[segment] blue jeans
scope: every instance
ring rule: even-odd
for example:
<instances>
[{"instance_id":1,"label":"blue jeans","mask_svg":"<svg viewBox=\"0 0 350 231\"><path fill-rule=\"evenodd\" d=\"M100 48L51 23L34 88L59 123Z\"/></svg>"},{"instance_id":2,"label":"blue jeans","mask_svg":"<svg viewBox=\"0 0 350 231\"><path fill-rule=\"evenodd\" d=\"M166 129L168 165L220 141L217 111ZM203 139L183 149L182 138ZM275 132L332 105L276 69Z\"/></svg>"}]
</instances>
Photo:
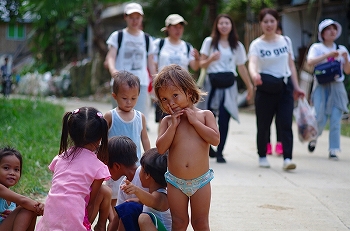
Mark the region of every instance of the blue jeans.
<instances>
[{"instance_id":1,"label":"blue jeans","mask_svg":"<svg viewBox=\"0 0 350 231\"><path fill-rule=\"evenodd\" d=\"M313 103L315 108L318 125L318 136L321 135L329 117L329 125L330 123L329 132L329 151L340 151L340 144L341 124L341 120L343 112L338 107L333 106L329 115L325 113L328 98L330 93L330 89L320 86L314 90L313 95Z\"/></svg>"}]
</instances>

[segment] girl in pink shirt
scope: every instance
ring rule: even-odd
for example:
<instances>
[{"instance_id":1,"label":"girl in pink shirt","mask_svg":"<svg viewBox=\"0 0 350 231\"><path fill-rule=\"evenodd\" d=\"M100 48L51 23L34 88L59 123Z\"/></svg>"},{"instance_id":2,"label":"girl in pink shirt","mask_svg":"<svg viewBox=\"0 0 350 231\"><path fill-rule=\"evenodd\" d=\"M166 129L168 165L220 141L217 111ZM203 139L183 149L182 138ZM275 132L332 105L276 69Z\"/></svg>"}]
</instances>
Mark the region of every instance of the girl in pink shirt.
<instances>
[{"instance_id":1,"label":"girl in pink shirt","mask_svg":"<svg viewBox=\"0 0 350 231\"><path fill-rule=\"evenodd\" d=\"M54 158L49 167L53 174L52 184L45 205L45 211L43 217L39 222L36 230L73 230L77 231L82 230L91 230L91 225L89 221L94 207L94 203L101 186L102 182L110 177L109 169L104 163L108 158L107 144L108 140L107 136L108 130L107 123L103 117L102 113L94 108L88 107L82 107L71 112L67 112L64 116L59 155Z\"/></svg>"}]
</instances>

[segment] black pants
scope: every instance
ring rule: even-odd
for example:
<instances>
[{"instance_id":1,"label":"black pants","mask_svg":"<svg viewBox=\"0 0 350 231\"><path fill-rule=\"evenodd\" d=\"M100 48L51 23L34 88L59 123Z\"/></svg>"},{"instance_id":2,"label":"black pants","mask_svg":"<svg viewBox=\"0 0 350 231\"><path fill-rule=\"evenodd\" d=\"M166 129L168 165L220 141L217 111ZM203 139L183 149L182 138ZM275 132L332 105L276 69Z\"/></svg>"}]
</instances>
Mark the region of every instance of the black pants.
<instances>
[{"instance_id":1,"label":"black pants","mask_svg":"<svg viewBox=\"0 0 350 231\"><path fill-rule=\"evenodd\" d=\"M224 106L225 94L223 96L220 102L219 110L217 116L217 111L211 109L210 106L211 99L213 96L215 92L215 89L212 89L208 99L208 107L213 113L215 117L218 117L218 125L220 136L220 142L217 148L217 157L221 157L223 156L222 152L224 148L224 144L225 145L228 133L229 125L229 121L231 117L229 113L225 108Z\"/></svg>"},{"instance_id":2,"label":"black pants","mask_svg":"<svg viewBox=\"0 0 350 231\"><path fill-rule=\"evenodd\" d=\"M291 78L288 78L288 82L284 86L282 92L278 94L270 94L257 90L255 98L255 108L257 128L257 141L258 155L261 157L266 157L266 146L269 141L270 131L270 127L274 116L276 116L276 123L278 127L277 130L279 130L284 153L283 152L284 159L288 158L292 159L293 142L292 123L294 103L293 96L293 87L292 83Z\"/></svg>"}]
</instances>

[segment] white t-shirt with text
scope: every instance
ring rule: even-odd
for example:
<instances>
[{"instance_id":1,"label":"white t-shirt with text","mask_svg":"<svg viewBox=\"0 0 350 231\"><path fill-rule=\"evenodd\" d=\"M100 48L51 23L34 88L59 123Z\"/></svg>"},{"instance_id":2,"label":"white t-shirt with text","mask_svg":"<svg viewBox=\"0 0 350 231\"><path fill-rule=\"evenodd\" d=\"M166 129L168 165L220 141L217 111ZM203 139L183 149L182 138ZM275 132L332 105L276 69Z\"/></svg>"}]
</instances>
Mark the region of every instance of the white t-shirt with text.
<instances>
[{"instance_id":1,"label":"white t-shirt with text","mask_svg":"<svg viewBox=\"0 0 350 231\"><path fill-rule=\"evenodd\" d=\"M251 42L249 50L248 56L256 56L258 59L257 65L259 73L263 73L272 75L278 78L287 77L291 76L291 71L289 65L289 54L294 60L294 57L291 40L286 36L279 35L276 41L270 42L265 41L259 37Z\"/></svg>"},{"instance_id":2,"label":"white t-shirt with text","mask_svg":"<svg viewBox=\"0 0 350 231\"><path fill-rule=\"evenodd\" d=\"M146 42L144 32L142 31L136 36L129 34L126 29L123 29L123 35L121 44L116 59L115 65L117 70L124 70L132 73L138 77L139 77L141 86L149 86L149 78L147 69L148 57L152 53L153 49L153 42L151 37L149 36L150 41L149 44L148 54L146 48ZM114 47L118 50L118 31L114 31L107 40L107 44Z\"/></svg>"}]
</instances>

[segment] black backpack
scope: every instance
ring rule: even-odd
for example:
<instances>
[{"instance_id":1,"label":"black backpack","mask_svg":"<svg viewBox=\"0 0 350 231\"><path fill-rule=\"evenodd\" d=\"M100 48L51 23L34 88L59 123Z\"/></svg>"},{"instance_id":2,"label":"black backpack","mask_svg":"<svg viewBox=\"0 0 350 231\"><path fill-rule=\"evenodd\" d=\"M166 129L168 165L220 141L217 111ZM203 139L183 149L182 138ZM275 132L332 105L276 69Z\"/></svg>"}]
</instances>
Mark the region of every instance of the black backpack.
<instances>
[{"instance_id":1,"label":"black backpack","mask_svg":"<svg viewBox=\"0 0 350 231\"><path fill-rule=\"evenodd\" d=\"M159 40L161 41L159 43L158 58L160 54L160 52L161 50L164 45L165 39L163 38ZM187 55L189 58L190 49L190 45L191 47L190 43L186 42L187 50Z\"/></svg>"},{"instance_id":2,"label":"black backpack","mask_svg":"<svg viewBox=\"0 0 350 231\"><path fill-rule=\"evenodd\" d=\"M123 30L118 30L118 36L117 40L118 42L118 46L117 55L118 55L120 47L122 42L123 34ZM147 55L149 50L149 45L150 41L149 34L148 34L144 32L144 34L146 45L146 49Z\"/></svg>"}]
</instances>

